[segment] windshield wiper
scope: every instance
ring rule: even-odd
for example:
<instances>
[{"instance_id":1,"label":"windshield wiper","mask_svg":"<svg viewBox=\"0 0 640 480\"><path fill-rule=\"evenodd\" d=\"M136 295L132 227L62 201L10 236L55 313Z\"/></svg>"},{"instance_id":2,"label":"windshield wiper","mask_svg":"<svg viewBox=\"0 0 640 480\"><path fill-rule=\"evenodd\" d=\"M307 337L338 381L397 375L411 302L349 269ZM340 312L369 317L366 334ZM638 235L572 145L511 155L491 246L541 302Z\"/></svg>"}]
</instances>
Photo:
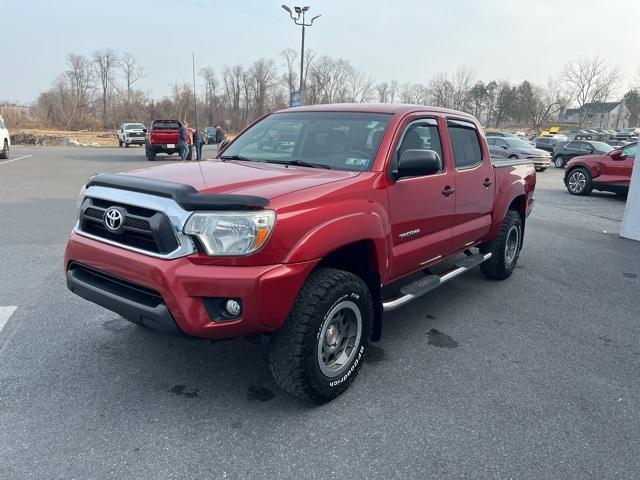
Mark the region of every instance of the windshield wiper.
<instances>
[{"instance_id":1,"label":"windshield wiper","mask_svg":"<svg viewBox=\"0 0 640 480\"><path fill-rule=\"evenodd\" d=\"M220 157L218 157L222 160L227 160L246 161L255 161L253 160L248 158L240 155L224 155Z\"/></svg>"},{"instance_id":2,"label":"windshield wiper","mask_svg":"<svg viewBox=\"0 0 640 480\"><path fill-rule=\"evenodd\" d=\"M330 165L322 164L312 163L297 159L286 161L279 161L271 160L267 162L287 165L302 166L306 167L317 168L332 169Z\"/></svg>"}]
</instances>

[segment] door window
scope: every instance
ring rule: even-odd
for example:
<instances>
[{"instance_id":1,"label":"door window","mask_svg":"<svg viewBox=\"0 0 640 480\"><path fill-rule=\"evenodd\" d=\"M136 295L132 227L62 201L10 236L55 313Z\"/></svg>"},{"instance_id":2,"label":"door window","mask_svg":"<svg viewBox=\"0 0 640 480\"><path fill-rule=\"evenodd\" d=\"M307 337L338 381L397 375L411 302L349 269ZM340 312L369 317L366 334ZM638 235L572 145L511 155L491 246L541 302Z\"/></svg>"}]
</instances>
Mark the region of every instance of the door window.
<instances>
[{"instance_id":1,"label":"door window","mask_svg":"<svg viewBox=\"0 0 640 480\"><path fill-rule=\"evenodd\" d=\"M637 144L635 144L627 147L622 150L621 155L624 157L635 157L636 155L637 148Z\"/></svg>"},{"instance_id":2,"label":"door window","mask_svg":"<svg viewBox=\"0 0 640 480\"><path fill-rule=\"evenodd\" d=\"M407 150L428 150L435 151L442 160L442 149L440 136L436 120L434 119L424 119L411 123L406 129L397 151L397 160L398 162L403 152ZM444 171L444 160L441 169L438 173Z\"/></svg>"},{"instance_id":3,"label":"door window","mask_svg":"<svg viewBox=\"0 0 640 480\"><path fill-rule=\"evenodd\" d=\"M482 150L480 144L479 137L475 126L468 122L453 120L448 120L448 129L451 139L455 164L457 169L462 169L474 167L482 163Z\"/></svg>"}]
</instances>

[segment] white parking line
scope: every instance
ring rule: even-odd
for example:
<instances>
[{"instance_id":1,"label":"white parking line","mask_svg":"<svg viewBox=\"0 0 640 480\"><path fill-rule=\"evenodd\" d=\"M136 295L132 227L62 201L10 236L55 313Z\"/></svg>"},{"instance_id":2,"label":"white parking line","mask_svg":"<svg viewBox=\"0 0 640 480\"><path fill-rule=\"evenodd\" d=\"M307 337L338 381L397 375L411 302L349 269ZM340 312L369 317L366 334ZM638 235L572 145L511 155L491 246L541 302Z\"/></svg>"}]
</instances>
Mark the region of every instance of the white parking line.
<instances>
[{"instance_id":1,"label":"white parking line","mask_svg":"<svg viewBox=\"0 0 640 480\"><path fill-rule=\"evenodd\" d=\"M13 159L1 162L0 161L0 165L17 161L23 159L32 157L34 155L26 155Z\"/></svg>"},{"instance_id":2,"label":"white parking line","mask_svg":"<svg viewBox=\"0 0 640 480\"><path fill-rule=\"evenodd\" d=\"M17 308L17 306L0 306L0 333L4 327Z\"/></svg>"}]
</instances>

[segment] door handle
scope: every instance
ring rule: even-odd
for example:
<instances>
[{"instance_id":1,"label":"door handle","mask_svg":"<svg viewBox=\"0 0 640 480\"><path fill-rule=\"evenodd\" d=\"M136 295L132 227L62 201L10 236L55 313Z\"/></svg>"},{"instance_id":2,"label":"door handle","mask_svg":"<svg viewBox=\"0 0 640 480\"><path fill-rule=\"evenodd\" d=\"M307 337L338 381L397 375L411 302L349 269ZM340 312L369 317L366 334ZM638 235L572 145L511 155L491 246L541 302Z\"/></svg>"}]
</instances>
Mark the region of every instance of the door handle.
<instances>
[{"instance_id":1,"label":"door handle","mask_svg":"<svg viewBox=\"0 0 640 480\"><path fill-rule=\"evenodd\" d=\"M455 193L456 189L449 186L446 186L442 192L442 196L443 194L446 198L447 197Z\"/></svg>"},{"instance_id":2,"label":"door handle","mask_svg":"<svg viewBox=\"0 0 640 480\"><path fill-rule=\"evenodd\" d=\"M483 183L483 187L484 185L487 189L488 188L494 183L488 178L487 177Z\"/></svg>"}]
</instances>

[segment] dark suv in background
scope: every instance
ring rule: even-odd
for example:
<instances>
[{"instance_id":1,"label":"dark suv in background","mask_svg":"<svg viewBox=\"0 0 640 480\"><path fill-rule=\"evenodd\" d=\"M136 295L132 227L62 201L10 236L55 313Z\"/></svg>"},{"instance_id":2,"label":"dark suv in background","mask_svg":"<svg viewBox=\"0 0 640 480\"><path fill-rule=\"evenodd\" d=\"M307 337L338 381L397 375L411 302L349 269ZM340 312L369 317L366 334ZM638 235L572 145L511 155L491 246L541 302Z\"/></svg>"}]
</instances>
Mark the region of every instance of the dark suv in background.
<instances>
[{"instance_id":1,"label":"dark suv in background","mask_svg":"<svg viewBox=\"0 0 640 480\"><path fill-rule=\"evenodd\" d=\"M535 148L547 151L553 153L554 149L559 143L566 142L566 140L553 137L537 137L534 141Z\"/></svg>"},{"instance_id":2,"label":"dark suv in background","mask_svg":"<svg viewBox=\"0 0 640 480\"><path fill-rule=\"evenodd\" d=\"M614 148L603 142L579 140L580 141L573 140L575 141L566 142L559 144L554 148L553 155L553 159L554 165L558 168L564 168L568 161L577 156L590 155L602 155L611 152Z\"/></svg>"}]
</instances>

